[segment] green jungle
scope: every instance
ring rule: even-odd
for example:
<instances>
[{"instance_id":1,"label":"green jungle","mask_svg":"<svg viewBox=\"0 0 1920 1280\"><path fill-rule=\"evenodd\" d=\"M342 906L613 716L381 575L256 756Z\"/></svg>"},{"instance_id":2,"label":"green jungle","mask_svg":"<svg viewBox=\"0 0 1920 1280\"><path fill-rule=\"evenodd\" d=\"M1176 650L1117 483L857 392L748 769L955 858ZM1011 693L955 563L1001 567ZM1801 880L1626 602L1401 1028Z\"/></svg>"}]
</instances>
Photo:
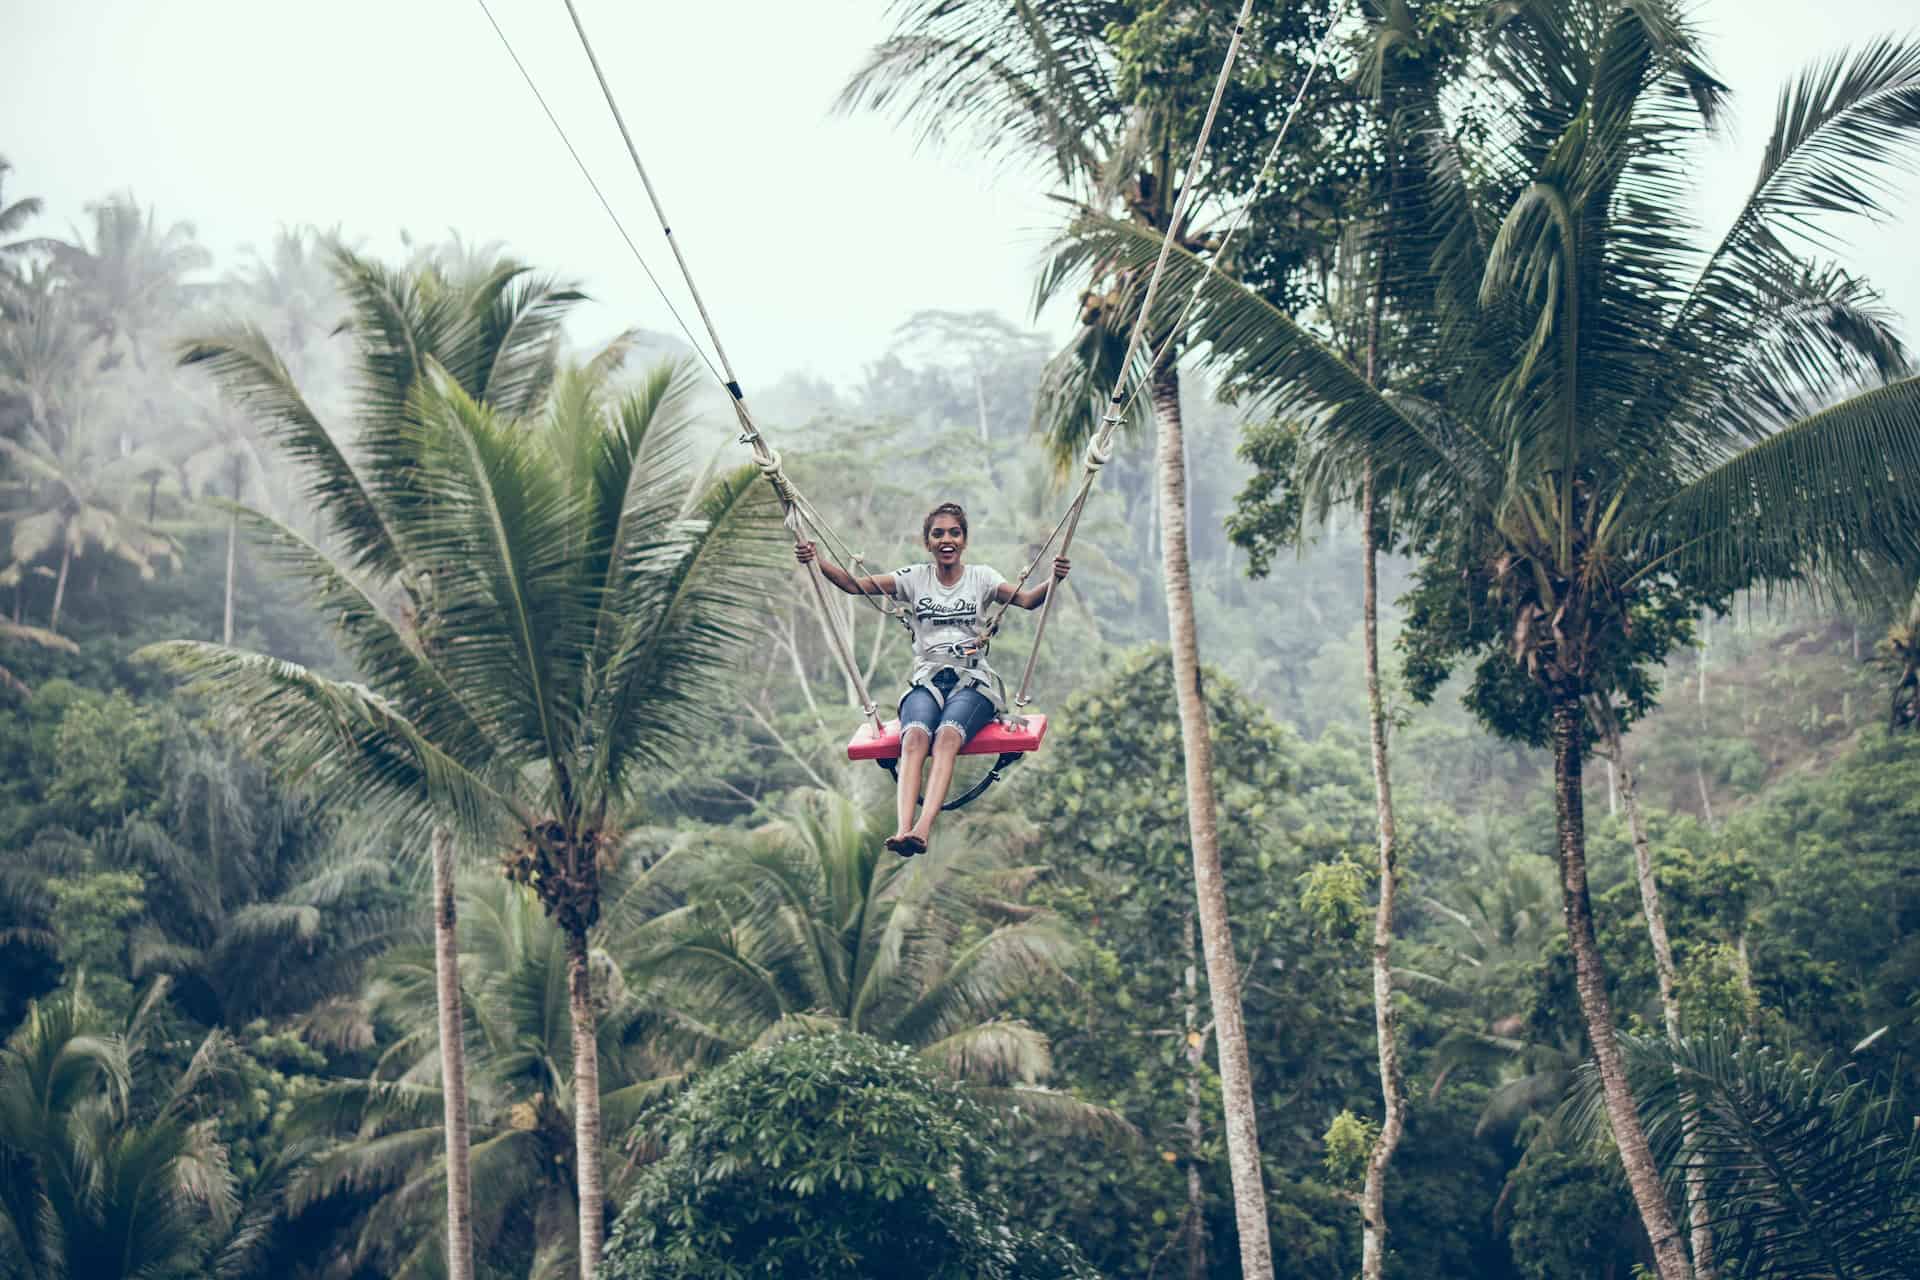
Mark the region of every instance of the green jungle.
<instances>
[{"instance_id":1,"label":"green jungle","mask_svg":"<svg viewBox=\"0 0 1920 1280\"><path fill-rule=\"evenodd\" d=\"M839 109L1006 160L1060 211L1034 293L1077 318L1065 345L993 313L921 311L848 387L794 372L749 388L748 419L680 338L646 328L588 339L567 321L589 288L480 237L371 254L350 228L284 227L251 256L217 262L187 220L126 192L43 210L30 171L0 170L0 1280L928 1277L1311 1280L1912 1280L1920 1262L1920 383L1899 315L1830 252L1851 221L1900 219L1896 180L1920 161L1920 36L1846 49L1785 85L1725 85L1686 6L1661 0L1311 1L1252 14L1203 153L1188 167L1241 6L1197 0L900 0L895 34L850 68ZM887 718L911 663L907 632L794 562L797 535L861 573L916 562L933 502L965 505L972 563L1042 576L1081 480L1092 482L1055 611L1011 617L993 655L1010 684L1028 665L1049 736L909 859L892 853L894 783L844 750L870 699ZM1687 166L1733 95L1778 95L1780 109L1732 222L1697 225Z\"/></svg>"}]
</instances>

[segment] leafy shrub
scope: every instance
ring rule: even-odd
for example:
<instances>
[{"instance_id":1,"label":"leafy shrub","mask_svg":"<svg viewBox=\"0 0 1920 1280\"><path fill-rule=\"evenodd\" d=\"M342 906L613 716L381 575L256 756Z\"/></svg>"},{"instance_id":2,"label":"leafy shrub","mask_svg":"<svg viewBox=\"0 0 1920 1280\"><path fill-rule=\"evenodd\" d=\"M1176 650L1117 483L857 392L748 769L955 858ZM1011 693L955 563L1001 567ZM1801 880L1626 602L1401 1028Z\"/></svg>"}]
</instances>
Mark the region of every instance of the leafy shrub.
<instances>
[{"instance_id":1,"label":"leafy shrub","mask_svg":"<svg viewBox=\"0 0 1920 1280\"><path fill-rule=\"evenodd\" d=\"M1013 1225L1005 1200L985 1185L987 1115L955 1084L927 1070L910 1051L856 1034L803 1035L737 1056L707 1076L635 1135L664 1147L666 1154L643 1172L610 1241L605 1267L608 1280L705 1280L709 1277L924 1277L928 1280L1079 1280L1094 1277L1070 1244L1038 1237Z\"/></svg>"}]
</instances>

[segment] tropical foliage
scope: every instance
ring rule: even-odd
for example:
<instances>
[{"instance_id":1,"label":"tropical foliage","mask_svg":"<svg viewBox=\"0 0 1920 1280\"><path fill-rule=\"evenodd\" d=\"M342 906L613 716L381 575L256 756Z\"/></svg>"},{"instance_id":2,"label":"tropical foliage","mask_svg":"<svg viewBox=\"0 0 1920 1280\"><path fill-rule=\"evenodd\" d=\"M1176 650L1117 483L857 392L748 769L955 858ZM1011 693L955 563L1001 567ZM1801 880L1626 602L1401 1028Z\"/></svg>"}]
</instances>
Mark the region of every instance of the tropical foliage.
<instances>
[{"instance_id":1,"label":"tropical foliage","mask_svg":"<svg viewBox=\"0 0 1920 1280\"><path fill-rule=\"evenodd\" d=\"M1743 208L1711 230L1693 224L1697 151L1734 101L1689 10L1662 2L1386 3L1348 8L1263 184L1258 177L1336 4L1257 9L1182 225L1171 214L1237 4L910 2L854 76L843 105L1008 161L1005 180L1067 198L1035 291L1078 301L1068 342L988 313L918 310L852 380L753 374L757 410L790 475L874 565L912 558L932 479L971 513L969 558L1017 574L1056 526L1061 461L1082 447L1165 231L1176 231L1150 383L1095 486L1036 669L1051 736L955 823L934 857L900 861L873 839L883 775L842 758L854 700L827 643L836 631L884 698L907 654L891 623L797 591L759 478L732 447L726 401L660 333L586 346L580 288L520 265L479 225L385 261L298 226L217 263L178 211L124 195L43 211L32 173L0 167L0 1278L963 1274L1221 1280L1261 1273L1258 1227L1284 1280L1870 1277L1911 1274L1920 1029L1920 736L1911 732L1920 401L1893 305L1840 256L1849 219L1904 217L1897 166L1915 155L1920 52L1896 37L1830 56L1788 83ZM1202 795L1212 794L1220 928L1193 882ZM1247 1053L1238 1104L1220 1053L1237 1008ZM1033 634L1015 618L994 659L1017 671Z\"/></svg>"},{"instance_id":2,"label":"tropical foliage","mask_svg":"<svg viewBox=\"0 0 1920 1280\"><path fill-rule=\"evenodd\" d=\"M802 1033L744 1054L709 1074L642 1130L662 1154L643 1171L612 1246L608 1274L614 1277L720 1277L744 1274L796 1278L829 1273L1027 1280L1065 1280L1092 1275L1070 1245L1017 1224L1020 1216L988 1182L987 1115L961 1089L904 1049L853 1034Z\"/></svg>"}]
</instances>

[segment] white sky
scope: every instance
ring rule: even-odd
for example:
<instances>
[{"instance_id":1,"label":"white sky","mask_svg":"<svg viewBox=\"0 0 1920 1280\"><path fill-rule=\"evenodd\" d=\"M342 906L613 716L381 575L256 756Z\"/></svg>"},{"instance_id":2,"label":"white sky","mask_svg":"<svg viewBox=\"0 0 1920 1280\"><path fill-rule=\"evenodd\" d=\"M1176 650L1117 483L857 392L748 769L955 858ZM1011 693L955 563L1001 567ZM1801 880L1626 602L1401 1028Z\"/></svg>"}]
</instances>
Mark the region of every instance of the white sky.
<instances>
[{"instance_id":1,"label":"white sky","mask_svg":"<svg viewBox=\"0 0 1920 1280\"><path fill-rule=\"evenodd\" d=\"M580 278L599 301L579 329L589 339L631 324L666 330L671 323L471 0L0 0L0 151L15 163L7 196L42 195L49 210L35 230L62 235L92 199L127 188L167 219L189 219L226 266L245 244L266 244L277 224L339 225L377 252L397 251L400 228L431 239L457 228L468 241L502 240L523 259ZM909 136L876 118L830 118L832 96L887 24L882 0L576 0L743 380L750 389L794 368L847 382L884 349L893 327L918 308L991 309L1025 320L1034 260L1053 216L1034 175L988 170L952 152L915 154ZM1879 33L1911 31L1920 21L1917 0L1709 0L1702 6L1718 70L1736 89L1739 120L1732 142L1702 159L1702 206L1719 226L1747 187L1769 128L1776 89L1806 59ZM658 273L671 263L559 0L488 0ZM1920 213L1883 228L1851 227L1849 264L1871 274L1920 335L1920 257L1911 252Z\"/></svg>"}]
</instances>

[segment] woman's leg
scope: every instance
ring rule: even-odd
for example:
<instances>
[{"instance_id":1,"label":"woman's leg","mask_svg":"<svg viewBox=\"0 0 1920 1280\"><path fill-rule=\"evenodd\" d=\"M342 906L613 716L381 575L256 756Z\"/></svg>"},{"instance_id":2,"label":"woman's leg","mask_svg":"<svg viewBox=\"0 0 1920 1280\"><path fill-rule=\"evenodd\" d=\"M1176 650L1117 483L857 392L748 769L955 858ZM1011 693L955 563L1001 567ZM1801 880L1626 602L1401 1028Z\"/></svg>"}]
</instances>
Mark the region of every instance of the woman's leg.
<instances>
[{"instance_id":1,"label":"woman's leg","mask_svg":"<svg viewBox=\"0 0 1920 1280\"><path fill-rule=\"evenodd\" d=\"M955 722L943 721L936 733L932 754L932 764L927 780L924 804L911 833L924 841L929 840L932 825L947 797L960 750L967 737Z\"/></svg>"},{"instance_id":2,"label":"woman's leg","mask_svg":"<svg viewBox=\"0 0 1920 1280\"><path fill-rule=\"evenodd\" d=\"M896 837L904 835L913 829L919 795L922 772L928 758L930 738L923 727L916 726L903 731L901 754L897 768L897 824Z\"/></svg>"},{"instance_id":3,"label":"woman's leg","mask_svg":"<svg viewBox=\"0 0 1920 1280\"><path fill-rule=\"evenodd\" d=\"M916 687L907 693L900 703L901 755L896 767L897 781L896 795L897 827L893 840L897 840L912 831L920 791L921 775L927 759L935 726L941 717L941 704L930 691Z\"/></svg>"},{"instance_id":4,"label":"woman's leg","mask_svg":"<svg viewBox=\"0 0 1920 1280\"><path fill-rule=\"evenodd\" d=\"M956 689L948 696L934 734L931 767L926 787L925 800L911 833L924 841L930 839L931 828L949 792L958 756L963 746L993 718L993 707L989 698L972 688Z\"/></svg>"}]
</instances>

